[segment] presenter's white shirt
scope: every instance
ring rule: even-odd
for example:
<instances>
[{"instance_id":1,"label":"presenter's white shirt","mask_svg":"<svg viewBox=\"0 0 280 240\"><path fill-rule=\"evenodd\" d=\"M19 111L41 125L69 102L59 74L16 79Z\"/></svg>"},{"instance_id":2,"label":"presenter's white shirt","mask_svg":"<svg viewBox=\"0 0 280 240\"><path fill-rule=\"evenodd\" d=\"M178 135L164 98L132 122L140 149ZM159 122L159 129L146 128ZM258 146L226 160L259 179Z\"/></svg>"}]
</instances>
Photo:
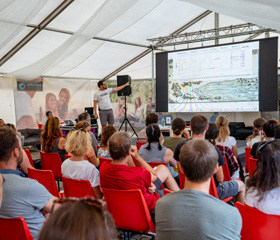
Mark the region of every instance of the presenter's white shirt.
<instances>
[{"instance_id":1,"label":"presenter's white shirt","mask_svg":"<svg viewBox=\"0 0 280 240\"><path fill-rule=\"evenodd\" d=\"M93 188L100 185L99 180L99 172L94 165L86 160L80 161L73 161L69 159L67 159L62 163L61 170L63 175L67 178L75 179L80 180L88 180Z\"/></svg>"},{"instance_id":2,"label":"presenter's white shirt","mask_svg":"<svg viewBox=\"0 0 280 240\"><path fill-rule=\"evenodd\" d=\"M112 109L112 105L110 99L110 93L112 92L112 88L109 88L105 90L99 90L94 93L94 100L97 100L98 102L98 109L103 110L107 110Z\"/></svg>"}]
</instances>

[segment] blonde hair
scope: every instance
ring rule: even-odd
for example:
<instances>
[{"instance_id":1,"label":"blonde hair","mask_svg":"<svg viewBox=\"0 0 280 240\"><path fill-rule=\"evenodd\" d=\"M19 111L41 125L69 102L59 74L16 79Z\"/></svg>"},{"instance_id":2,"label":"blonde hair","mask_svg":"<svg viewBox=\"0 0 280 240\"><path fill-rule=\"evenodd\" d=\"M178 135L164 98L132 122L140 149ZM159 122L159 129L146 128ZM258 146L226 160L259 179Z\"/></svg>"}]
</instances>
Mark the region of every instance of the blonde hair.
<instances>
[{"instance_id":1,"label":"blonde hair","mask_svg":"<svg viewBox=\"0 0 280 240\"><path fill-rule=\"evenodd\" d=\"M67 136L67 138L65 146L65 150L69 153L75 156L85 155L88 153L89 153L91 145L90 135L84 130L73 130L75 131L71 131Z\"/></svg>"},{"instance_id":2,"label":"blonde hair","mask_svg":"<svg viewBox=\"0 0 280 240\"><path fill-rule=\"evenodd\" d=\"M219 116L216 120L215 124L217 125L219 129L219 133L218 140L219 142L223 142L226 141L226 140L230 134L229 125L229 121L226 117L222 116Z\"/></svg>"}]
</instances>

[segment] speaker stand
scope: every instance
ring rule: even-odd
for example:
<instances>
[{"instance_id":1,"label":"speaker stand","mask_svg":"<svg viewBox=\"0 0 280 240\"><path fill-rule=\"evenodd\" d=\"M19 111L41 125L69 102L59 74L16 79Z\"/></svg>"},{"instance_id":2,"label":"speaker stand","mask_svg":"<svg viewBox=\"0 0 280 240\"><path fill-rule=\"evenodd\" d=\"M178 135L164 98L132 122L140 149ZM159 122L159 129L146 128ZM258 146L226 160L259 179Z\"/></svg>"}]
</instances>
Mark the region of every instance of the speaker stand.
<instances>
[{"instance_id":1,"label":"speaker stand","mask_svg":"<svg viewBox=\"0 0 280 240\"><path fill-rule=\"evenodd\" d=\"M124 105L125 113L124 120L122 122L118 131L120 131L124 123L125 125L125 132L127 132L127 123L129 124L134 133L131 135L131 137L135 134L137 138L138 136L135 130L130 122L127 117L127 112L126 99L126 95L125 97L125 107Z\"/></svg>"}]
</instances>

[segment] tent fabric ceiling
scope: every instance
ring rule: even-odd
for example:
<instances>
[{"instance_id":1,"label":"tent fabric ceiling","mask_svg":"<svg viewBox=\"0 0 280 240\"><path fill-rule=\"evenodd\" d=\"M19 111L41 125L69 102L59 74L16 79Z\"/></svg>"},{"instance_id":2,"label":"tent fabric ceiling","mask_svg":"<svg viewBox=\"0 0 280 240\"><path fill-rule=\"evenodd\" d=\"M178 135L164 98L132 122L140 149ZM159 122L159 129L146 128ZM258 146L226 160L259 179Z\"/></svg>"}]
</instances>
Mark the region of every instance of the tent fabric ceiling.
<instances>
[{"instance_id":1,"label":"tent fabric ceiling","mask_svg":"<svg viewBox=\"0 0 280 240\"><path fill-rule=\"evenodd\" d=\"M32 79L40 76L44 76L101 79L149 48L150 43L146 39L168 35L209 9L225 15L220 15L220 26L227 26L246 22L250 22L280 30L280 18L276 13L280 6L276 0L260 0L256 1L248 0L226 0L222 1L214 0L203 0L199 1L188 0L75 0L43 29L14 55L0 67L1 73L24 79ZM0 31L1 35L0 46L0 59L6 54L31 31L61 4L72 1L50 0L15 0L11 1L0 0ZM128 74L135 79L151 78L151 72L152 56L150 53L118 74ZM185 31L196 31L214 28L214 12L189 28ZM132 45L102 41L105 39L132 43ZM188 46L176 46L177 50ZM247 39L243 37L238 39Z\"/></svg>"}]
</instances>

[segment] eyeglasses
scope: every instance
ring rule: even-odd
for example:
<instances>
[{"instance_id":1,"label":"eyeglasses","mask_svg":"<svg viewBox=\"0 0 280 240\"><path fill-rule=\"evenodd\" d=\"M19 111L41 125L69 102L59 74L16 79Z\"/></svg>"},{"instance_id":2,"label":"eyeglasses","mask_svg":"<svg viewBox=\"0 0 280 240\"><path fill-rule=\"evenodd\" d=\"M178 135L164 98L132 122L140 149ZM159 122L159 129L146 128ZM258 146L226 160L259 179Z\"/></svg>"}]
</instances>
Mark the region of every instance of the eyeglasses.
<instances>
[{"instance_id":1,"label":"eyeglasses","mask_svg":"<svg viewBox=\"0 0 280 240\"><path fill-rule=\"evenodd\" d=\"M69 203L81 202L90 206L92 206L101 209L103 214L104 222L107 229L108 231L108 224L107 226L108 218L108 214L106 204L106 202L102 200L90 197L80 198L76 198L71 197L67 198L60 198L53 201L53 204L50 213L53 213L53 210L56 203L62 204L64 203L71 202Z\"/></svg>"},{"instance_id":2,"label":"eyeglasses","mask_svg":"<svg viewBox=\"0 0 280 240\"><path fill-rule=\"evenodd\" d=\"M264 142L261 146L259 146L258 151L259 155L263 149L269 144L275 142L279 142L280 140L279 139L276 139L268 141Z\"/></svg>"}]
</instances>

